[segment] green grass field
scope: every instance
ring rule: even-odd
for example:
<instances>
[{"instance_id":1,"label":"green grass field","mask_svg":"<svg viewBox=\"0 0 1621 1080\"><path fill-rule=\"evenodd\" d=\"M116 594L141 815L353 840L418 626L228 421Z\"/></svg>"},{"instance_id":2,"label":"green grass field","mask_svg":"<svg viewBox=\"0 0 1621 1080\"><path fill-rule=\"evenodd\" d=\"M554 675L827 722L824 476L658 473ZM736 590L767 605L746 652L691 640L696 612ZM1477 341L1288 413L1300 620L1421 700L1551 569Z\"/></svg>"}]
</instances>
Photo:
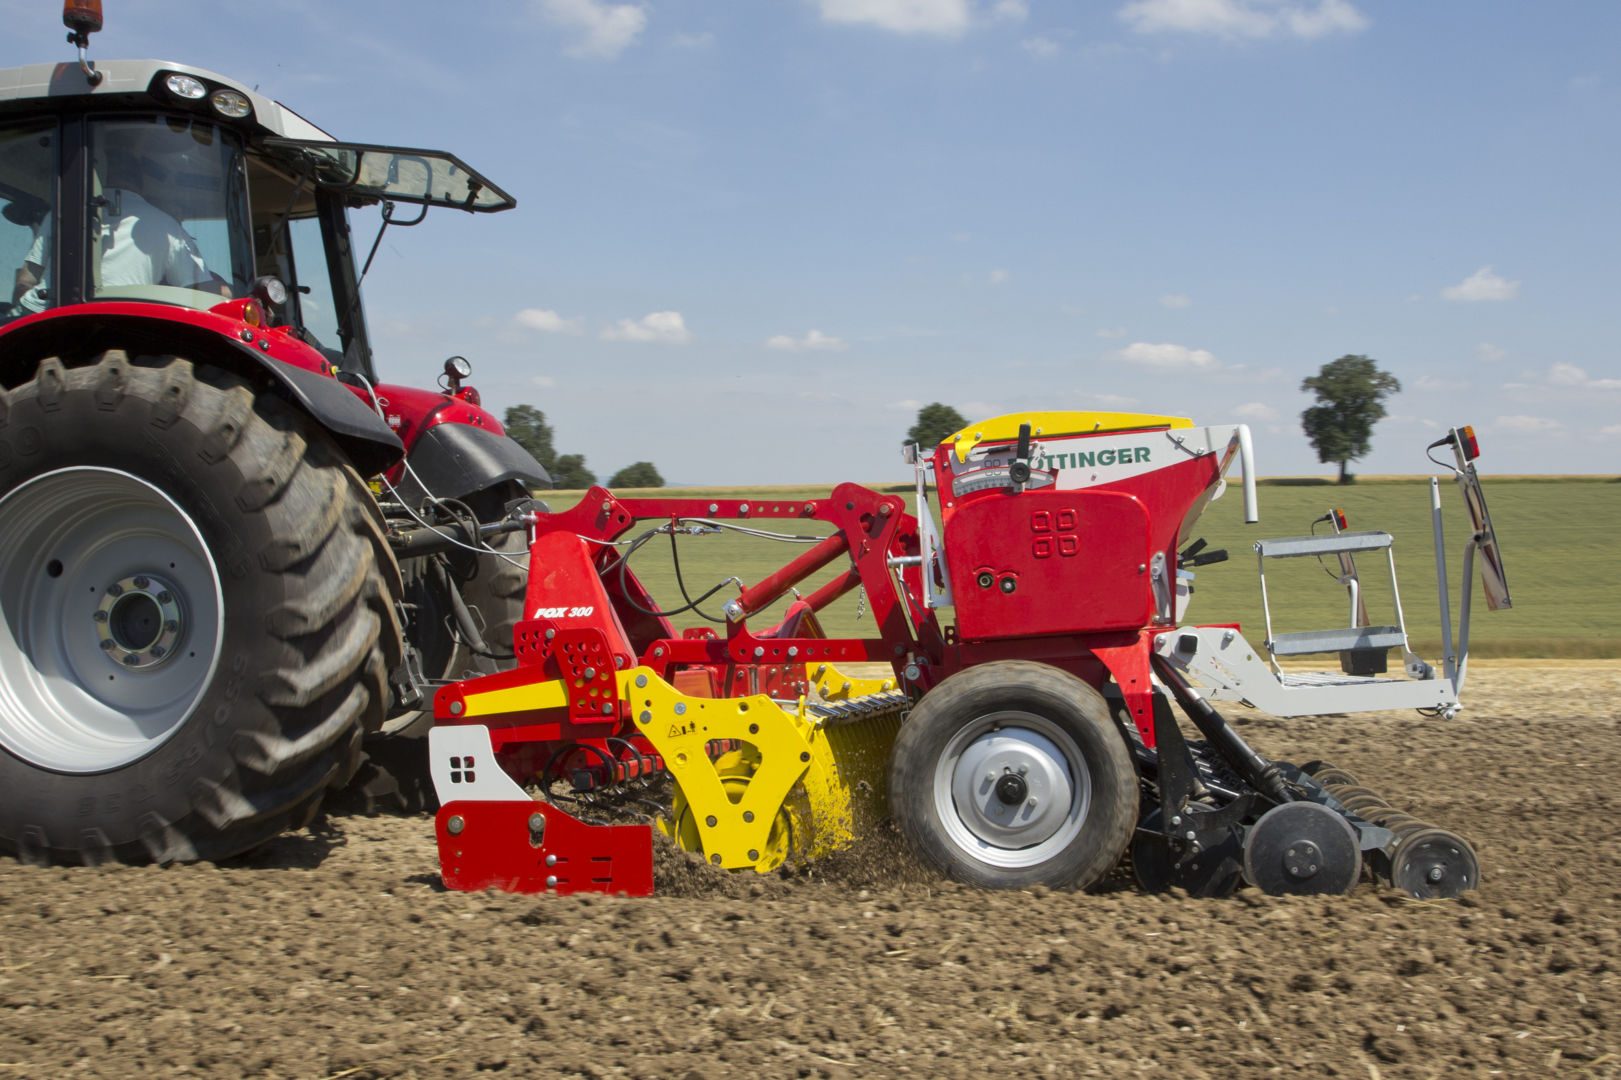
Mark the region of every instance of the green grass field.
<instances>
[{"instance_id":1,"label":"green grass field","mask_svg":"<svg viewBox=\"0 0 1621 1080\"><path fill-rule=\"evenodd\" d=\"M1501 546L1515 607L1495 613L1486 609L1476 584L1471 656L1621 658L1621 574L1610 560L1621 537L1621 481L1611 477L1495 478L1485 476L1485 489ZM1345 487L1314 481L1264 481L1259 489L1261 522L1245 526L1237 483L1198 523L1211 548L1227 548L1232 560L1199 569L1187 622L1241 622L1252 643L1265 638L1253 543L1256 539L1306 534L1312 520L1333 505L1345 509L1352 529L1382 529L1394 535L1401 598L1414 648L1433 662L1440 657L1440 627L1427 483L1424 478L1374 478ZM1269 560L1266 577L1276 631L1319 629L1346 625L1347 596L1313 559ZM729 575L752 583L798 554L800 547L728 533L680 539L682 571L689 593L695 597ZM631 564L666 609L681 606L667 539L658 538L640 551ZM1467 515L1451 480L1441 484L1455 622ZM798 486L789 488L679 489L619 494L806 500L828 489ZM1372 623L1393 621L1388 575L1383 558L1358 560ZM875 633L871 617L859 617L854 594L835 605L823 620L831 635L862 636ZM754 520L752 526L799 534L821 531L814 522ZM555 511L575 504L580 492L543 493ZM726 588L704 607L714 616L735 590ZM674 620L679 627L703 624L689 614ZM831 569L809 583L813 587L836 571Z\"/></svg>"}]
</instances>

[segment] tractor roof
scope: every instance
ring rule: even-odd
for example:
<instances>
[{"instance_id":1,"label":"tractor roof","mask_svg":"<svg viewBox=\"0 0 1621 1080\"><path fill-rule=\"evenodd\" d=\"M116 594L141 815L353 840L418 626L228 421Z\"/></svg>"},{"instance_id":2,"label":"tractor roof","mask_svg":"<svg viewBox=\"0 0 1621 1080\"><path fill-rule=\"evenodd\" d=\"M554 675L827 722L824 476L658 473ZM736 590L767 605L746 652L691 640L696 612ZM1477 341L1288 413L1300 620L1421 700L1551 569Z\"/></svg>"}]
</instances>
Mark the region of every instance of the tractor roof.
<instances>
[{"instance_id":1,"label":"tractor roof","mask_svg":"<svg viewBox=\"0 0 1621 1080\"><path fill-rule=\"evenodd\" d=\"M0 113L69 111L82 109L93 100L97 108L141 108L155 104L207 108L205 102L181 101L164 89L164 80L171 74L188 75L202 82L209 90L230 89L246 97L252 106L251 119L242 122L264 134L302 140L329 140L333 137L292 110L227 77L189 65L159 60L98 60L94 67L104 77L93 87L77 62L42 64L0 70Z\"/></svg>"}]
</instances>

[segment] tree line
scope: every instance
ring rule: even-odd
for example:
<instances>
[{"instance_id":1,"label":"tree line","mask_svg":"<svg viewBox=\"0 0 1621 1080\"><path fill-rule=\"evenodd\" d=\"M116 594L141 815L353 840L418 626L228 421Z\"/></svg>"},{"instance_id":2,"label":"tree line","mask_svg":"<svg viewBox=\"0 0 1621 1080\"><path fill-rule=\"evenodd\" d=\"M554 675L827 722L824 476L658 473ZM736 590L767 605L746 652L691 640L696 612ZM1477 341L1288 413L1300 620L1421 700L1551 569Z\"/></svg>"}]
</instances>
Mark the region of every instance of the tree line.
<instances>
[{"instance_id":1,"label":"tree line","mask_svg":"<svg viewBox=\"0 0 1621 1080\"><path fill-rule=\"evenodd\" d=\"M507 435L530 452L551 476L556 487L563 489L587 488L597 483L597 476L587 465L583 454L559 454L555 447L553 430L542 411L528 404L521 404L507 408L502 419ZM665 482L653 462L639 461L619 469L608 479L607 486L614 488L662 488Z\"/></svg>"}]
</instances>

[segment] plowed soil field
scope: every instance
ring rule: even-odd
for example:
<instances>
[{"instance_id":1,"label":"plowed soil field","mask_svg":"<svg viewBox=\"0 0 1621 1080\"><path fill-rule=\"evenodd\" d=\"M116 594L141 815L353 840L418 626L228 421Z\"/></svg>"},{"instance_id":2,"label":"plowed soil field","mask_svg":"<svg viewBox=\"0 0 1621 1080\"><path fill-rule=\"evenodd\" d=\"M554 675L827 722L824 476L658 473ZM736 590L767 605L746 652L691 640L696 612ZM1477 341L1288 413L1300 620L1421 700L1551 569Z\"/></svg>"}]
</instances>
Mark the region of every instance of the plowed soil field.
<instances>
[{"instance_id":1,"label":"plowed soil field","mask_svg":"<svg viewBox=\"0 0 1621 1080\"><path fill-rule=\"evenodd\" d=\"M1375 714L1285 722L1251 715L1241 728L1265 752L1298 760L1326 756L1420 815L1470 835L1481 853L1484 887L1459 901L1420 903L1363 885L1351 897L1274 899L1247 890L1220 902L1145 895L1118 881L1093 894L976 892L921 875L884 835L831 863L791 876L718 877L675 856L660 862L664 895L644 900L446 893L439 884L429 818L334 818L229 865L45 870L0 861L0 1076L265 1075L298 1077L583 1076L1111 1076L1238 1077L1621 1076L1621 663L1477 663L1466 693L1471 707L1451 723Z\"/></svg>"}]
</instances>

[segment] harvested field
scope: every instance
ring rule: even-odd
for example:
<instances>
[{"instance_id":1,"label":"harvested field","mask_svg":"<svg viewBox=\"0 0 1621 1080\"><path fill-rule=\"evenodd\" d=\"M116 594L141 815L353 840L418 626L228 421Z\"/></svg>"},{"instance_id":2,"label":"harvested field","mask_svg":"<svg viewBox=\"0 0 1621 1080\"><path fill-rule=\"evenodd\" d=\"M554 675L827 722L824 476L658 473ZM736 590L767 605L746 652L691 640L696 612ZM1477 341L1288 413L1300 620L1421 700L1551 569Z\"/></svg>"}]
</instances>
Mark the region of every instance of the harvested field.
<instances>
[{"instance_id":1,"label":"harvested field","mask_svg":"<svg viewBox=\"0 0 1621 1080\"><path fill-rule=\"evenodd\" d=\"M1472 708L1446 724L1403 714L1285 721L1253 716L1241 727L1267 753L1332 759L1419 814L1468 834L1479 846L1485 885L1459 902L1418 903L1364 885L1350 898L1269 899L1247 890L1223 902L1141 894L1121 884L1092 895L974 892L915 873L886 838L797 877L721 878L676 856L662 860L666 895L647 900L454 894L440 889L428 819L335 819L228 865L72 870L0 865L0 1075L385 1077L507 1075L617 1076L1084 1075L1415 1077L1442 1076L1621 1076L1621 798L1621 662L1476 663L1465 695Z\"/></svg>"}]
</instances>

